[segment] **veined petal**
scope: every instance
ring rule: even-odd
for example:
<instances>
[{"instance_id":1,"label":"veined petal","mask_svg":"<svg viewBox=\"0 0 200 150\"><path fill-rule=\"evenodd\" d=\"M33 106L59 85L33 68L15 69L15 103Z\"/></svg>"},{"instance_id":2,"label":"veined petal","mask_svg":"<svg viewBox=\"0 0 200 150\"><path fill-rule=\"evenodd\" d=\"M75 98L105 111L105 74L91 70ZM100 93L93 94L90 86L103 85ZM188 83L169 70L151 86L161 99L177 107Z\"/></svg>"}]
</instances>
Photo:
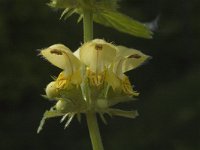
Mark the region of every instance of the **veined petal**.
<instances>
[{"instance_id":1,"label":"veined petal","mask_svg":"<svg viewBox=\"0 0 200 150\"><path fill-rule=\"evenodd\" d=\"M112 63L113 59L116 55L116 50L117 50L115 46L109 43L108 43L101 39L95 39L95 40L88 42L84 44L80 47L80 60L89 67L90 70L95 73L98 74L104 71L105 69L105 67L107 67Z\"/></svg>"},{"instance_id":2,"label":"veined petal","mask_svg":"<svg viewBox=\"0 0 200 150\"><path fill-rule=\"evenodd\" d=\"M124 75L123 69L124 61L127 59L125 58L120 56L116 58L114 63L111 67L114 74L118 76L116 77L120 77L118 78L122 79Z\"/></svg>"},{"instance_id":3,"label":"veined petal","mask_svg":"<svg viewBox=\"0 0 200 150\"><path fill-rule=\"evenodd\" d=\"M106 74L106 75L105 79L108 83L114 90L122 88L121 87L121 83L120 79L115 75L117 74L115 74L110 70L108 70Z\"/></svg>"},{"instance_id":4,"label":"veined petal","mask_svg":"<svg viewBox=\"0 0 200 150\"><path fill-rule=\"evenodd\" d=\"M130 70L134 69L138 67L144 63L151 58L150 56L146 55L143 53L137 50L129 48L122 46L117 46L118 50L117 58L123 57L127 59L121 59L124 60L120 62L121 64L122 73L124 73Z\"/></svg>"},{"instance_id":5,"label":"veined petal","mask_svg":"<svg viewBox=\"0 0 200 150\"><path fill-rule=\"evenodd\" d=\"M56 66L64 70L66 75L73 74L76 70L80 68L80 62L73 54L70 50L70 49L65 46L61 44L55 44L45 49L41 50L40 54L51 63Z\"/></svg>"}]
</instances>

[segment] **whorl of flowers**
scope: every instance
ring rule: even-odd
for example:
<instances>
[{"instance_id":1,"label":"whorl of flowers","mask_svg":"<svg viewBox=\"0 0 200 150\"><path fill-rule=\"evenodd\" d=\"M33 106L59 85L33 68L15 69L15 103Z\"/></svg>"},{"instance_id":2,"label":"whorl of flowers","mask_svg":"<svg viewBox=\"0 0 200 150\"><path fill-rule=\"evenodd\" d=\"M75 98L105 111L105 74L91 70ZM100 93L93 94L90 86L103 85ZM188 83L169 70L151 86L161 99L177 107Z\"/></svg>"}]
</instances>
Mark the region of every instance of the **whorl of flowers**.
<instances>
[{"instance_id":1,"label":"whorl of flowers","mask_svg":"<svg viewBox=\"0 0 200 150\"><path fill-rule=\"evenodd\" d=\"M67 120L65 127L67 127L75 115L79 120L81 115L91 110L99 114L102 120L106 123L104 116L104 114L114 115L123 117L134 118L138 115L137 111L127 111L115 108L114 107L116 104L134 100L134 97L138 96L138 92L134 91L129 79L124 73L136 68L141 65L151 57L140 52L140 51L122 46L117 46L111 43L109 43L101 39L95 39L82 45L73 53L69 48L62 44L56 44L41 50L40 55L52 64L62 70L58 77L48 84L45 90L46 94L45 97L56 102L55 104L50 110L46 111L37 132L40 132L44 123L47 118L57 117L61 116L61 122Z\"/></svg>"}]
</instances>

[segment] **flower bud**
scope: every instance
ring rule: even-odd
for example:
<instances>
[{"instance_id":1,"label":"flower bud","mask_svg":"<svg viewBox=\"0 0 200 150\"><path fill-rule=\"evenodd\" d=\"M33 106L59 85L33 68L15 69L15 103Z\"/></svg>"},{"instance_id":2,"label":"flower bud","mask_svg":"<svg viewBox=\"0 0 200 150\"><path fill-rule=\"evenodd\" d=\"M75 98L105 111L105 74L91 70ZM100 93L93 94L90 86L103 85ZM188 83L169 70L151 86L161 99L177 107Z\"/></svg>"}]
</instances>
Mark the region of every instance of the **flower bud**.
<instances>
[{"instance_id":1,"label":"flower bud","mask_svg":"<svg viewBox=\"0 0 200 150\"><path fill-rule=\"evenodd\" d=\"M64 111L67 106L67 102L63 100L59 100L56 104L56 109L60 111Z\"/></svg>"},{"instance_id":2,"label":"flower bud","mask_svg":"<svg viewBox=\"0 0 200 150\"><path fill-rule=\"evenodd\" d=\"M45 90L46 94L48 98L55 98L58 94L57 90L56 89L56 85L55 87L56 82L54 81L52 82L50 82L47 86Z\"/></svg>"},{"instance_id":3,"label":"flower bud","mask_svg":"<svg viewBox=\"0 0 200 150\"><path fill-rule=\"evenodd\" d=\"M108 101L105 99L98 99L97 102L97 106L102 109L109 107L108 106Z\"/></svg>"}]
</instances>

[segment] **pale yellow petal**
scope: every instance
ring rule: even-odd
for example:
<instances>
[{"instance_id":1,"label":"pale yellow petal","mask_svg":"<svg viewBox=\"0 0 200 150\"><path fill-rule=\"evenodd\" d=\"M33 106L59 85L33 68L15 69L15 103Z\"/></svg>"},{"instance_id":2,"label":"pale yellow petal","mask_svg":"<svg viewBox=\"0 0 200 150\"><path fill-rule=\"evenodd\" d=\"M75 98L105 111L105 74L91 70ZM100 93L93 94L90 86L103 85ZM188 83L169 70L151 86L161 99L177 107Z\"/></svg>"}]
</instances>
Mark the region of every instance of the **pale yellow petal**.
<instances>
[{"instance_id":1,"label":"pale yellow petal","mask_svg":"<svg viewBox=\"0 0 200 150\"><path fill-rule=\"evenodd\" d=\"M71 77L71 83L77 85L77 86L81 84L82 80L81 74L79 69L78 71L74 72L74 73Z\"/></svg>"},{"instance_id":2,"label":"pale yellow petal","mask_svg":"<svg viewBox=\"0 0 200 150\"><path fill-rule=\"evenodd\" d=\"M118 57L115 61L111 68L112 68L113 73L117 75L120 79L122 79L124 74L123 75L124 71L123 73L123 67L124 61L127 59L123 57Z\"/></svg>"},{"instance_id":3,"label":"pale yellow petal","mask_svg":"<svg viewBox=\"0 0 200 150\"><path fill-rule=\"evenodd\" d=\"M151 58L150 56L146 55L143 53L137 50L129 48L122 46L117 46L118 50L117 58L118 56L118 58L122 57L127 58L123 61L122 68L122 73L123 73L136 68L143 64L144 63Z\"/></svg>"},{"instance_id":4,"label":"pale yellow petal","mask_svg":"<svg viewBox=\"0 0 200 150\"><path fill-rule=\"evenodd\" d=\"M70 50L68 48L61 44L56 44L54 45L53 45L45 49L41 50L40 55L41 55L51 63L56 66L62 69L63 69L67 66L66 65L68 62L67 58L66 53L70 52Z\"/></svg>"},{"instance_id":5,"label":"pale yellow petal","mask_svg":"<svg viewBox=\"0 0 200 150\"><path fill-rule=\"evenodd\" d=\"M107 70L109 71L106 73L106 75L105 79L110 86L115 90L117 89L121 89L121 80L115 75L117 74L114 74L111 70Z\"/></svg>"},{"instance_id":6,"label":"pale yellow petal","mask_svg":"<svg viewBox=\"0 0 200 150\"><path fill-rule=\"evenodd\" d=\"M73 54L79 59L80 59L80 48L76 50Z\"/></svg>"},{"instance_id":7,"label":"pale yellow petal","mask_svg":"<svg viewBox=\"0 0 200 150\"><path fill-rule=\"evenodd\" d=\"M99 39L95 39L95 40L88 42L84 44L80 47L80 60L89 67L90 70L95 73L98 74L104 71L105 69L105 67L107 67L113 62L113 58L115 58L116 54L116 47L112 44L108 43L103 40Z\"/></svg>"},{"instance_id":8,"label":"pale yellow petal","mask_svg":"<svg viewBox=\"0 0 200 150\"><path fill-rule=\"evenodd\" d=\"M70 50L70 49L65 46L61 44L56 44L42 50L40 54L51 63L56 66L64 70L66 75L73 74L76 70L80 68L80 62L78 58L76 58Z\"/></svg>"}]
</instances>

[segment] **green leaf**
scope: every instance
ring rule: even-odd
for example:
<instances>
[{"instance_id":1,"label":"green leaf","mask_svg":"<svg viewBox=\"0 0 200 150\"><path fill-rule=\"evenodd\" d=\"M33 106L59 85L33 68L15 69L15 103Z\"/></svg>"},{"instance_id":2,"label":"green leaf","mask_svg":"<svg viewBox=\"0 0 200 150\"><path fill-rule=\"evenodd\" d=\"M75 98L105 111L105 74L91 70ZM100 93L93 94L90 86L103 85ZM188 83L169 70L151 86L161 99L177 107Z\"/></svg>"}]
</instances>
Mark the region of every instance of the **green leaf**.
<instances>
[{"instance_id":1,"label":"green leaf","mask_svg":"<svg viewBox=\"0 0 200 150\"><path fill-rule=\"evenodd\" d=\"M83 10L86 9L93 12L93 17L94 21L100 24L104 25L108 27L111 27L121 32L135 36L145 38L152 38L152 34L153 34L149 28L145 25L121 13L117 11L118 5L118 1L120 0L114 0L110 1L106 0L102 0L98 1L94 0L84 0L86 1L80 0L51 0L51 1L48 5L54 8L59 8L64 10L61 15L60 19L64 17L65 20L75 13L79 14L80 16L77 22L79 22L82 20Z\"/></svg>"},{"instance_id":2,"label":"green leaf","mask_svg":"<svg viewBox=\"0 0 200 150\"><path fill-rule=\"evenodd\" d=\"M152 38L152 34L153 34L148 27L141 23L123 14L116 11L101 11L103 12L95 13L94 16L94 21L98 23L106 26L111 27L121 32L129 34L135 36L145 38Z\"/></svg>"},{"instance_id":3,"label":"green leaf","mask_svg":"<svg viewBox=\"0 0 200 150\"><path fill-rule=\"evenodd\" d=\"M133 119L139 115L137 111L136 110L134 111L126 111L119 109L111 108L108 110L111 115L119 116L128 118L132 118Z\"/></svg>"},{"instance_id":4,"label":"green leaf","mask_svg":"<svg viewBox=\"0 0 200 150\"><path fill-rule=\"evenodd\" d=\"M118 9L119 7L118 2L120 1L118 0L100 0L98 1L96 0L95 3L96 6L94 6L98 9L96 10L102 10L100 11L105 10L112 10L113 11Z\"/></svg>"},{"instance_id":5,"label":"green leaf","mask_svg":"<svg viewBox=\"0 0 200 150\"><path fill-rule=\"evenodd\" d=\"M37 134L38 133L42 130L45 123L46 119L56 117L63 116L64 114L59 112L55 110L52 109L54 108L50 109L49 111L45 111L45 112L41 121L40 120L40 124L37 130Z\"/></svg>"},{"instance_id":6,"label":"green leaf","mask_svg":"<svg viewBox=\"0 0 200 150\"><path fill-rule=\"evenodd\" d=\"M49 110L51 111L46 111L44 114L45 119L46 118L50 118L57 117L64 115L63 113L60 113L60 111L54 110Z\"/></svg>"},{"instance_id":7,"label":"green leaf","mask_svg":"<svg viewBox=\"0 0 200 150\"><path fill-rule=\"evenodd\" d=\"M108 103L109 107L113 106L119 103L130 102L131 101L135 101L136 99L137 98L133 98L128 96L115 96L117 97L113 97L108 100Z\"/></svg>"}]
</instances>

